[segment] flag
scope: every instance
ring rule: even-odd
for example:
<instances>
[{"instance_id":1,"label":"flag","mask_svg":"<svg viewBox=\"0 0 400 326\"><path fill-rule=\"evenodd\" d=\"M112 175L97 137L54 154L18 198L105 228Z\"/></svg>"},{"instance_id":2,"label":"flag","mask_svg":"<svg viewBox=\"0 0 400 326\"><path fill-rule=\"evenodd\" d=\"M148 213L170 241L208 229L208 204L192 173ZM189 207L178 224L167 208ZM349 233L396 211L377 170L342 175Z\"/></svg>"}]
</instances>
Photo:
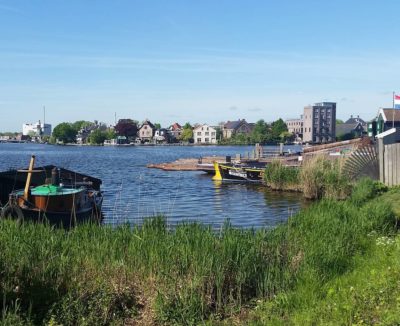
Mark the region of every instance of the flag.
<instances>
[{"instance_id":1,"label":"flag","mask_svg":"<svg viewBox=\"0 0 400 326\"><path fill-rule=\"evenodd\" d=\"M394 95L394 108L399 109L400 109L400 95Z\"/></svg>"}]
</instances>

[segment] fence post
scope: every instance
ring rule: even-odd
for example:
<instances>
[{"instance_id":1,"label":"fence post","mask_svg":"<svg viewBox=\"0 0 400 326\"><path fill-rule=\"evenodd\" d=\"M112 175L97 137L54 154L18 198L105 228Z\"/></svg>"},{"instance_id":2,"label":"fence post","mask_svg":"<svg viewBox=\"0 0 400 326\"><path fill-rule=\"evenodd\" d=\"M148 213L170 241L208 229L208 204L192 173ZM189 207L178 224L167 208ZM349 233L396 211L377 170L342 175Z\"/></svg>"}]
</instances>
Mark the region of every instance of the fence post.
<instances>
[{"instance_id":1,"label":"fence post","mask_svg":"<svg viewBox=\"0 0 400 326\"><path fill-rule=\"evenodd\" d=\"M385 183L385 180L384 175L385 177L384 170L385 163L384 160L384 146L383 139L379 138L381 139L378 139L379 160L379 178L380 182Z\"/></svg>"}]
</instances>

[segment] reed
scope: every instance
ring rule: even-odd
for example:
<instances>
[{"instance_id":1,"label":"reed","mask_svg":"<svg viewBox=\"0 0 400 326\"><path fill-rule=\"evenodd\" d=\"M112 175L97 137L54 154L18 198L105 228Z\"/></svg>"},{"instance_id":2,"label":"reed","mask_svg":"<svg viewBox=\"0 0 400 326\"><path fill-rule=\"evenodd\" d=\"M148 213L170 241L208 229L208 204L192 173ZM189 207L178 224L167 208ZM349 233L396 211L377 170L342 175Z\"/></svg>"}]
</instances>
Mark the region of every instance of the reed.
<instances>
[{"instance_id":1,"label":"reed","mask_svg":"<svg viewBox=\"0 0 400 326\"><path fill-rule=\"evenodd\" d=\"M294 191L298 191L302 192L305 198L312 199L328 198L337 199L344 199L348 197L351 192L352 185L342 172L343 161L339 159L331 160L322 155L318 155L305 160L301 168L284 166L281 161L276 160L267 165L264 176L264 180L269 188L275 190Z\"/></svg>"},{"instance_id":2,"label":"reed","mask_svg":"<svg viewBox=\"0 0 400 326\"><path fill-rule=\"evenodd\" d=\"M300 178L302 185L304 196L309 199L322 198L345 199L351 192L351 185L347 177L342 173L343 163L343 159L329 159L322 155L317 155L308 159L303 163L300 174Z\"/></svg>"},{"instance_id":3,"label":"reed","mask_svg":"<svg viewBox=\"0 0 400 326\"><path fill-rule=\"evenodd\" d=\"M158 217L149 219L140 227L125 225L115 228L107 226L83 225L69 231L55 229L47 225L1 221L0 226L0 305L3 309L1 317L3 321L14 320L27 324L99 325L133 323L193 325L208 321L219 320L235 316L244 308L253 307L256 300L274 300L289 292L307 283L319 289L323 283L352 269L354 255L367 251L370 245L367 239L367 233L388 234L394 230L395 219L387 203L370 199L377 195L373 186L372 190L359 194L357 200L338 201L324 200L301 212L286 223L272 230L251 230L235 229L228 222L218 231L199 224L181 224L172 230L168 229L165 219ZM289 306L296 305L293 301L284 303Z\"/></svg>"},{"instance_id":4,"label":"reed","mask_svg":"<svg viewBox=\"0 0 400 326\"><path fill-rule=\"evenodd\" d=\"M301 190L299 179L299 171L296 167L292 167L284 166L281 161L277 160L273 160L270 164L267 165L264 176L265 183L272 189L277 190L297 191Z\"/></svg>"}]
</instances>

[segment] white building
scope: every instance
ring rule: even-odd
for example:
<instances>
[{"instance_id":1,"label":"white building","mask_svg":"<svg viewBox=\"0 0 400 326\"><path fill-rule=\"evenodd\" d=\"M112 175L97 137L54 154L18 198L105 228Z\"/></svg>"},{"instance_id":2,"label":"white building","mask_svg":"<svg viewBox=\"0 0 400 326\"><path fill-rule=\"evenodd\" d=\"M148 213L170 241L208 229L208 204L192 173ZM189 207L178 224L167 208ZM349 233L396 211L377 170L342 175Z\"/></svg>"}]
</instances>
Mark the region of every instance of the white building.
<instances>
[{"instance_id":1,"label":"white building","mask_svg":"<svg viewBox=\"0 0 400 326\"><path fill-rule=\"evenodd\" d=\"M25 136L51 136L52 131L52 127L51 124L44 124L39 121L36 123L30 124L32 123L23 124L22 130L22 134Z\"/></svg>"},{"instance_id":2,"label":"white building","mask_svg":"<svg viewBox=\"0 0 400 326\"><path fill-rule=\"evenodd\" d=\"M216 133L216 129L206 124L198 126L193 129L193 135L194 143L197 144L216 144L217 142Z\"/></svg>"}]
</instances>

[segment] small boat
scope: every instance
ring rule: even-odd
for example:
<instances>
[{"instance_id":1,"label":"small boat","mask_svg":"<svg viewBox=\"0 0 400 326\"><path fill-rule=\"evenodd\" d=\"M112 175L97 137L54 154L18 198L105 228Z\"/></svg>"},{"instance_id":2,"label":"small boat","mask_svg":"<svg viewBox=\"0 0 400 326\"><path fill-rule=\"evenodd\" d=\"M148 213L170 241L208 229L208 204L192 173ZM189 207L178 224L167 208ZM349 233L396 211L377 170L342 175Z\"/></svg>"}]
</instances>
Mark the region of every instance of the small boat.
<instances>
[{"instance_id":1,"label":"small boat","mask_svg":"<svg viewBox=\"0 0 400 326\"><path fill-rule=\"evenodd\" d=\"M94 221L99 222L101 219L101 209L103 198L102 192L92 188L90 183L80 183L76 185L66 185L60 182L59 174L57 167L52 170L51 182L35 187L30 187L32 174L36 172L43 172L40 170L34 170L35 156L32 156L28 170L19 170L18 172L27 173L25 189L14 191L9 194L9 202L1 209L1 218L11 218L19 220L31 220L39 222L48 221L50 224L69 228L80 222L87 221Z\"/></svg>"},{"instance_id":2,"label":"small boat","mask_svg":"<svg viewBox=\"0 0 400 326\"><path fill-rule=\"evenodd\" d=\"M222 163L214 162L215 175L212 180L240 181L253 182L262 182L264 174L265 168L265 164L262 165L258 164L253 166L251 165L247 165L228 163Z\"/></svg>"}]
</instances>

